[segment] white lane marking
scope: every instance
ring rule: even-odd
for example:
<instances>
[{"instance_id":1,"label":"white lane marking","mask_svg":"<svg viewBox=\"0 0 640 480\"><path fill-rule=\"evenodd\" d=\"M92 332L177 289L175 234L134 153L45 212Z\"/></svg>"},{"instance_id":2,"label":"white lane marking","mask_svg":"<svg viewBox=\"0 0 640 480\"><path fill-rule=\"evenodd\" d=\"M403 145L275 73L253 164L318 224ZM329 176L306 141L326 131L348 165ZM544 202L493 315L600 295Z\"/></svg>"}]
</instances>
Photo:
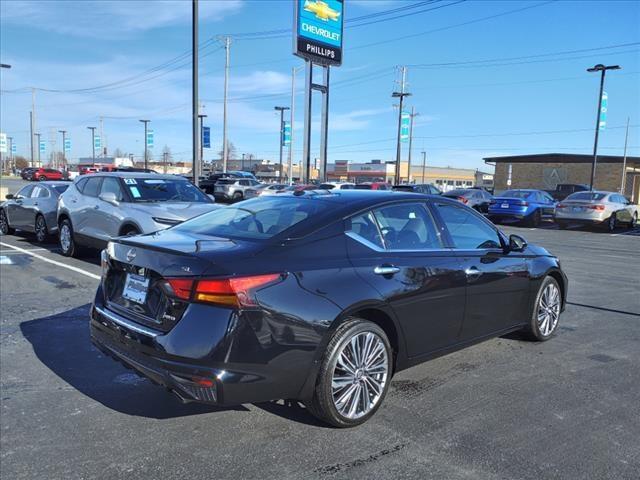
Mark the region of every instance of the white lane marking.
<instances>
[{"instance_id":1,"label":"white lane marking","mask_svg":"<svg viewBox=\"0 0 640 480\"><path fill-rule=\"evenodd\" d=\"M25 249L1 242L0 241L0 245L29 255L51 264L76 272L97 280L101 278L99 275L94 274L82 269L56 261L47 258L38 254L34 253L30 250Z\"/></svg>"},{"instance_id":2,"label":"white lane marking","mask_svg":"<svg viewBox=\"0 0 640 480\"><path fill-rule=\"evenodd\" d=\"M2 255L4 256L0 256L0 265L9 265L13 264L13 262L9 257Z\"/></svg>"},{"instance_id":3,"label":"white lane marking","mask_svg":"<svg viewBox=\"0 0 640 480\"><path fill-rule=\"evenodd\" d=\"M21 255L24 253L17 251L9 251L0 249L0 253L3 255L12 255L10 254L17 255ZM54 252L52 251L57 251L60 249L54 249L50 250L45 248L36 248L32 249L24 249L30 252L37 251L47 251Z\"/></svg>"}]
</instances>

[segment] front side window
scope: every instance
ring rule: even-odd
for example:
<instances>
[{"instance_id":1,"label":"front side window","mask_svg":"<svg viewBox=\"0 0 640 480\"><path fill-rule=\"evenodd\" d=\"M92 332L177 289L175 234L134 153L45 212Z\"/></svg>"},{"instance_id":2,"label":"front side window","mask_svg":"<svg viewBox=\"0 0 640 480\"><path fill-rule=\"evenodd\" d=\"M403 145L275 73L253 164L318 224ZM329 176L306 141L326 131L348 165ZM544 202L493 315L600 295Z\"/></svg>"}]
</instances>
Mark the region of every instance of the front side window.
<instances>
[{"instance_id":1,"label":"front side window","mask_svg":"<svg viewBox=\"0 0 640 480\"><path fill-rule=\"evenodd\" d=\"M117 201L123 201L124 197L118 178L106 177L103 181L101 188L100 194L111 193L115 193Z\"/></svg>"},{"instance_id":2,"label":"front side window","mask_svg":"<svg viewBox=\"0 0 640 480\"><path fill-rule=\"evenodd\" d=\"M422 203L403 203L375 209L373 212L382 233L384 245L387 250L426 250L443 248L433 221L428 211Z\"/></svg>"},{"instance_id":3,"label":"front side window","mask_svg":"<svg viewBox=\"0 0 640 480\"><path fill-rule=\"evenodd\" d=\"M31 195L31 198L46 198L50 196L50 195L49 191L45 188L40 186L36 186L33 191Z\"/></svg>"},{"instance_id":4,"label":"front side window","mask_svg":"<svg viewBox=\"0 0 640 480\"><path fill-rule=\"evenodd\" d=\"M34 187L33 185L28 185L19 190L15 197L18 198L29 198Z\"/></svg>"},{"instance_id":5,"label":"front side window","mask_svg":"<svg viewBox=\"0 0 640 480\"><path fill-rule=\"evenodd\" d=\"M454 243L456 249L470 250L479 249L494 249L501 248L501 244L499 236L495 229L472 211L452 204L437 203L436 207Z\"/></svg>"}]
</instances>

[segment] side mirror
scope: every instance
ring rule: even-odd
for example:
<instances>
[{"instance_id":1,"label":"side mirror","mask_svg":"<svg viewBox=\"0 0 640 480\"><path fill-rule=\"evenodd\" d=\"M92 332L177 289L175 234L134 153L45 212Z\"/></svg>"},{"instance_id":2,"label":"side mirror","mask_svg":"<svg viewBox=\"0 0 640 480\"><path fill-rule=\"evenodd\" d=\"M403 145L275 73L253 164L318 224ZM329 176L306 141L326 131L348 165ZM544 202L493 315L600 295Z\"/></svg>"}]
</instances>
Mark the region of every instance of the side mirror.
<instances>
[{"instance_id":1,"label":"side mirror","mask_svg":"<svg viewBox=\"0 0 640 480\"><path fill-rule=\"evenodd\" d=\"M522 237L515 234L509 235L509 251L520 252L524 251L527 246L526 240Z\"/></svg>"},{"instance_id":2,"label":"side mirror","mask_svg":"<svg viewBox=\"0 0 640 480\"><path fill-rule=\"evenodd\" d=\"M215 202L215 196L211 194L207 194L208 197L214 202Z\"/></svg>"},{"instance_id":3,"label":"side mirror","mask_svg":"<svg viewBox=\"0 0 640 480\"><path fill-rule=\"evenodd\" d=\"M105 192L105 193L98 195L101 200L111 204L115 206L119 206L119 202L115 193L113 192Z\"/></svg>"},{"instance_id":4,"label":"side mirror","mask_svg":"<svg viewBox=\"0 0 640 480\"><path fill-rule=\"evenodd\" d=\"M14 199L15 198L13 194L8 194L4 197L8 200Z\"/></svg>"}]
</instances>

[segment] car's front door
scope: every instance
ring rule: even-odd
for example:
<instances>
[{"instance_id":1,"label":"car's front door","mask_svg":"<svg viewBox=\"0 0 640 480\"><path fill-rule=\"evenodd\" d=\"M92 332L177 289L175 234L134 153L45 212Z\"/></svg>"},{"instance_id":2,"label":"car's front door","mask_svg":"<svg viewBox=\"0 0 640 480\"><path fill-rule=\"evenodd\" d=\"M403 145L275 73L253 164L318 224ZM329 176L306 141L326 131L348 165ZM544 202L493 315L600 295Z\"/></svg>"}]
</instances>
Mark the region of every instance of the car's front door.
<instances>
[{"instance_id":1,"label":"car's front door","mask_svg":"<svg viewBox=\"0 0 640 480\"><path fill-rule=\"evenodd\" d=\"M124 194L122 190L119 178L115 177L104 177L97 203L97 208L95 212L95 224L93 227L94 234L100 239L105 240L118 236L121 224L119 212L119 207L100 198L100 196L106 193L113 193L118 202L124 201Z\"/></svg>"},{"instance_id":2,"label":"car's front door","mask_svg":"<svg viewBox=\"0 0 640 480\"><path fill-rule=\"evenodd\" d=\"M500 234L493 225L473 210L447 202L434 202L435 209L446 230L450 242L466 276L467 289L465 315L461 341L471 340L495 333L525 322L528 308L530 278L529 273L529 261L526 252L511 252L505 249Z\"/></svg>"},{"instance_id":3,"label":"car's front door","mask_svg":"<svg viewBox=\"0 0 640 480\"><path fill-rule=\"evenodd\" d=\"M96 236L96 229L99 223L98 219L99 199L98 197L103 177L94 175L90 175L83 187L81 196L80 194L75 208L76 212L73 225L74 230L77 234L92 238L101 238Z\"/></svg>"},{"instance_id":4,"label":"car's front door","mask_svg":"<svg viewBox=\"0 0 640 480\"><path fill-rule=\"evenodd\" d=\"M425 203L421 201L396 203L380 207L356 216L347 221L347 240L350 259L360 277L369 283L392 308L403 331L409 357L415 357L451 346L458 341L463 321L466 279L452 250L443 246L441 236Z\"/></svg>"},{"instance_id":5,"label":"car's front door","mask_svg":"<svg viewBox=\"0 0 640 480\"><path fill-rule=\"evenodd\" d=\"M27 228L27 223L33 199L30 198L35 185L27 185L20 190L15 196L14 199L7 204L7 216L9 220L9 224L13 227L20 228Z\"/></svg>"}]
</instances>

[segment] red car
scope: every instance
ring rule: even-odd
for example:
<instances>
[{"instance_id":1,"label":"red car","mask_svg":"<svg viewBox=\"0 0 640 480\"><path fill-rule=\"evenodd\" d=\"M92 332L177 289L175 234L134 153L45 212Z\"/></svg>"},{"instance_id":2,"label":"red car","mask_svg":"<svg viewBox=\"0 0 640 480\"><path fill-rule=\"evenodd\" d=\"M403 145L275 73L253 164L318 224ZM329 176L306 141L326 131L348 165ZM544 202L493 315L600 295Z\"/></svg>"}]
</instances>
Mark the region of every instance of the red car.
<instances>
[{"instance_id":1,"label":"red car","mask_svg":"<svg viewBox=\"0 0 640 480\"><path fill-rule=\"evenodd\" d=\"M55 169L45 168L38 168L31 174L31 179L36 181L57 180L63 180L63 175L61 171Z\"/></svg>"},{"instance_id":2,"label":"red car","mask_svg":"<svg viewBox=\"0 0 640 480\"><path fill-rule=\"evenodd\" d=\"M366 183L356 184L354 189L369 190L391 190L391 185L387 183L383 182L364 182Z\"/></svg>"}]
</instances>

